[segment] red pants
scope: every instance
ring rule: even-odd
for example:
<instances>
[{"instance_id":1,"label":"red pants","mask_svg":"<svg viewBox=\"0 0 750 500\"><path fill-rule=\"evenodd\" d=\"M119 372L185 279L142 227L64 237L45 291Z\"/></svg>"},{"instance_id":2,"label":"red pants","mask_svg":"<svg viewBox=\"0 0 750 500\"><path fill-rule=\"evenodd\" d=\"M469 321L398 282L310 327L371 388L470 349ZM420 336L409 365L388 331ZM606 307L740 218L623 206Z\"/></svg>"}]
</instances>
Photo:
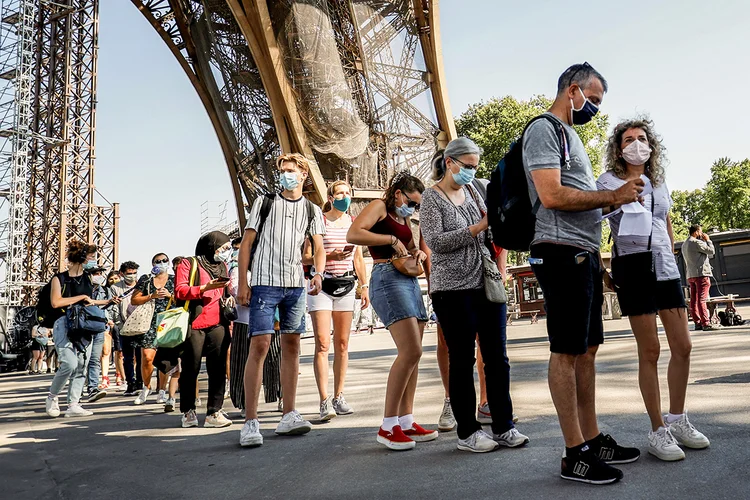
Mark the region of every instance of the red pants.
<instances>
[{"instance_id":1,"label":"red pants","mask_svg":"<svg viewBox=\"0 0 750 500\"><path fill-rule=\"evenodd\" d=\"M690 294L690 311L694 322L702 326L706 326L710 324L710 319L706 302L709 297L710 283L710 278L706 276L702 277L692 278L688 279Z\"/></svg>"}]
</instances>

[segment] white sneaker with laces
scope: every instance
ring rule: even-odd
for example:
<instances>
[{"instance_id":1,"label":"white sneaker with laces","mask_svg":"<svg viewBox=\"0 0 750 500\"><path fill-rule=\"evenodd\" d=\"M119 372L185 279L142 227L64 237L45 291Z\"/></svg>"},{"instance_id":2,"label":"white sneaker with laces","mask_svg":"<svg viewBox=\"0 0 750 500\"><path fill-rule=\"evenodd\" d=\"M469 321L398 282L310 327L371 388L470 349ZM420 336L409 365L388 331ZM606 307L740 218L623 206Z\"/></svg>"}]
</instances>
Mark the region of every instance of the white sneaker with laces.
<instances>
[{"instance_id":1,"label":"white sneaker with laces","mask_svg":"<svg viewBox=\"0 0 750 500\"><path fill-rule=\"evenodd\" d=\"M199 426L197 416L194 410L189 410L188 412L184 413L181 419L182 427L184 428L195 427Z\"/></svg>"},{"instance_id":2,"label":"white sneaker with laces","mask_svg":"<svg viewBox=\"0 0 750 500\"><path fill-rule=\"evenodd\" d=\"M79 404L71 404L65 413L65 417L84 417L93 415L93 411L86 410Z\"/></svg>"},{"instance_id":3,"label":"white sneaker with laces","mask_svg":"<svg viewBox=\"0 0 750 500\"><path fill-rule=\"evenodd\" d=\"M157 405L158 404L162 404L166 403L167 398L165 390L159 390L156 400Z\"/></svg>"},{"instance_id":4,"label":"white sneaker with laces","mask_svg":"<svg viewBox=\"0 0 750 500\"><path fill-rule=\"evenodd\" d=\"M488 434L482 430L478 430L466 439L458 439L457 449L464 451L468 451L476 453L484 453L493 451L499 447L499 444Z\"/></svg>"},{"instance_id":5,"label":"white sneaker with laces","mask_svg":"<svg viewBox=\"0 0 750 500\"><path fill-rule=\"evenodd\" d=\"M685 458L685 453L678 445L670 430L664 427L660 427L657 431L650 431L648 435L648 441L649 443L648 452L660 459L666 461L678 461Z\"/></svg>"},{"instance_id":6,"label":"white sneaker with laces","mask_svg":"<svg viewBox=\"0 0 750 500\"><path fill-rule=\"evenodd\" d=\"M439 419L438 426L438 430L442 432L448 432L453 430L456 426L456 421L454 416L449 398L445 398L444 403L443 409Z\"/></svg>"},{"instance_id":7,"label":"white sneaker with laces","mask_svg":"<svg viewBox=\"0 0 750 500\"><path fill-rule=\"evenodd\" d=\"M135 406L136 405L141 405L145 404L150 393L150 389L148 387L144 387L140 392L138 396L134 401Z\"/></svg>"},{"instance_id":8,"label":"white sneaker with laces","mask_svg":"<svg viewBox=\"0 0 750 500\"><path fill-rule=\"evenodd\" d=\"M50 417L55 418L59 416L61 412L59 407L58 398L57 396L53 397L48 396L46 400L46 412Z\"/></svg>"},{"instance_id":9,"label":"white sneaker with laces","mask_svg":"<svg viewBox=\"0 0 750 500\"><path fill-rule=\"evenodd\" d=\"M493 435L494 440L500 445L511 448L519 447L524 445L529 442L529 438L521 433L515 428L511 428L511 429L500 435Z\"/></svg>"},{"instance_id":10,"label":"white sneaker with laces","mask_svg":"<svg viewBox=\"0 0 750 500\"><path fill-rule=\"evenodd\" d=\"M331 396L329 396L320 403L320 420L325 422L330 420L337 416L337 414L332 405L332 400Z\"/></svg>"},{"instance_id":11,"label":"white sneaker with laces","mask_svg":"<svg viewBox=\"0 0 750 500\"><path fill-rule=\"evenodd\" d=\"M343 393L342 393L333 399L332 405L337 415L349 415L355 412L354 411L345 399Z\"/></svg>"},{"instance_id":12,"label":"white sneaker with laces","mask_svg":"<svg viewBox=\"0 0 750 500\"><path fill-rule=\"evenodd\" d=\"M219 410L211 415L207 416L204 423L204 427L213 428L221 428L226 427L232 425L232 421L228 417L228 416L223 410Z\"/></svg>"},{"instance_id":13,"label":"white sneaker with laces","mask_svg":"<svg viewBox=\"0 0 750 500\"><path fill-rule=\"evenodd\" d=\"M679 444L692 449L703 449L709 447L710 443L709 439L695 428L689 421L688 418L687 413L684 413L678 421L670 423L665 422L669 429L669 430Z\"/></svg>"},{"instance_id":14,"label":"white sneaker with laces","mask_svg":"<svg viewBox=\"0 0 750 500\"><path fill-rule=\"evenodd\" d=\"M260 432L259 427L259 421L256 419L250 419L245 422L240 434L240 445L243 447L255 447L263 445L263 437Z\"/></svg>"},{"instance_id":15,"label":"white sneaker with laces","mask_svg":"<svg viewBox=\"0 0 750 500\"><path fill-rule=\"evenodd\" d=\"M175 398L167 398L166 403L165 401L164 411L167 412L173 412L175 408L176 402Z\"/></svg>"},{"instance_id":16,"label":"white sneaker with laces","mask_svg":"<svg viewBox=\"0 0 750 500\"><path fill-rule=\"evenodd\" d=\"M303 419L297 410L293 410L283 416L274 433L281 435L298 435L305 434L311 431L312 427L311 423Z\"/></svg>"}]
</instances>

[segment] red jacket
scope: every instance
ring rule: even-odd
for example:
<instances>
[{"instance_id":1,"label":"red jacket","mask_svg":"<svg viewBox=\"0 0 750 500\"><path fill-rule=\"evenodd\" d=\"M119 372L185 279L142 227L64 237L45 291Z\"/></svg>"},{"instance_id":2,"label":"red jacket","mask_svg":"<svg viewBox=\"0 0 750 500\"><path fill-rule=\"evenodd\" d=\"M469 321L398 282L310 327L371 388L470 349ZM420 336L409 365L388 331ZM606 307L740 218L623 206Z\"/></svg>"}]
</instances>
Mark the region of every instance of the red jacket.
<instances>
[{"instance_id":1,"label":"red jacket","mask_svg":"<svg viewBox=\"0 0 750 500\"><path fill-rule=\"evenodd\" d=\"M220 299L223 293L223 289L218 289L206 291L201 294L200 286L206 284L213 278L198 264L199 281L200 285L193 286L189 286L190 271L192 258L186 258L181 261L175 273L175 295L178 300L202 300L203 310L192 322L192 328L197 329L203 329L213 327L221 323L220 312Z\"/></svg>"}]
</instances>

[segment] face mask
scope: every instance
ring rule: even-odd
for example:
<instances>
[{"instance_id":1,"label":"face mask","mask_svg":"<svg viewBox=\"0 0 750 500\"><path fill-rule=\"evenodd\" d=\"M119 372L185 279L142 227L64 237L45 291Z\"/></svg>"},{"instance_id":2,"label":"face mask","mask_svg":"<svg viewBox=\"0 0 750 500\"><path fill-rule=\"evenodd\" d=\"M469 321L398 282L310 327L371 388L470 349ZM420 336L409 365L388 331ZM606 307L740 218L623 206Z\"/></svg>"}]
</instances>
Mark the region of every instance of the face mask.
<instances>
[{"instance_id":1,"label":"face mask","mask_svg":"<svg viewBox=\"0 0 750 500\"><path fill-rule=\"evenodd\" d=\"M299 184L297 177L297 173L293 172L282 172L280 175L280 182L282 186L285 190L291 191L295 189Z\"/></svg>"},{"instance_id":2,"label":"face mask","mask_svg":"<svg viewBox=\"0 0 750 500\"><path fill-rule=\"evenodd\" d=\"M416 208L410 207L409 208L407 204L402 204L404 205L395 207L395 212L398 216L402 218L406 218L411 217L414 213Z\"/></svg>"},{"instance_id":3,"label":"face mask","mask_svg":"<svg viewBox=\"0 0 750 500\"><path fill-rule=\"evenodd\" d=\"M225 263L231 260L232 255L232 251L231 249L227 249L223 251L215 254L214 255L214 261L217 262L223 262Z\"/></svg>"},{"instance_id":4,"label":"face mask","mask_svg":"<svg viewBox=\"0 0 750 500\"><path fill-rule=\"evenodd\" d=\"M91 280L93 284L102 286L105 283L106 279L103 275L98 275L96 276L92 276Z\"/></svg>"},{"instance_id":5,"label":"face mask","mask_svg":"<svg viewBox=\"0 0 750 500\"><path fill-rule=\"evenodd\" d=\"M651 155L651 148L645 143L637 140L623 148L622 155L626 162L632 165L643 165L648 161Z\"/></svg>"},{"instance_id":6,"label":"face mask","mask_svg":"<svg viewBox=\"0 0 750 500\"><path fill-rule=\"evenodd\" d=\"M459 172L455 173L451 170L454 182L460 186L466 185L472 182L476 174L476 170L464 167L460 167Z\"/></svg>"},{"instance_id":7,"label":"face mask","mask_svg":"<svg viewBox=\"0 0 750 500\"><path fill-rule=\"evenodd\" d=\"M231 260L233 261L238 261L239 249L233 249L231 255Z\"/></svg>"},{"instance_id":8,"label":"face mask","mask_svg":"<svg viewBox=\"0 0 750 500\"><path fill-rule=\"evenodd\" d=\"M170 263L158 263L160 264L155 264L152 269L152 274L157 275L164 273L169 271L170 267Z\"/></svg>"},{"instance_id":9,"label":"face mask","mask_svg":"<svg viewBox=\"0 0 750 500\"><path fill-rule=\"evenodd\" d=\"M125 275L123 279L124 279L125 283L130 284L134 283L136 281L137 277L137 275Z\"/></svg>"},{"instance_id":10,"label":"face mask","mask_svg":"<svg viewBox=\"0 0 750 500\"><path fill-rule=\"evenodd\" d=\"M93 269L97 267L97 261L95 260L87 260L83 265L83 269L88 271Z\"/></svg>"},{"instance_id":11,"label":"face mask","mask_svg":"<svg viewBox=\"0 0 750 500\"><path fill-rule=\"evenodd\" d=\"M342 212L346 212L349 208L351 204L351 198L347 196L340 199L334 199L332 203L333 207Z\"/></svg>"},{"instance_id":12,"label":"face mask","mask_svg":"<svg viewBox=\"0 0 750 500\"><path fill-rule=\"evenodd\" d=\"M579 91L584 98L584 103L580 109L575 109L572 98L570 101L571 103L571 115L572 123L576 125L583 125L591 121L598 112L599 108L586 98L581 89L579 87Z\"/></svg>"}]
</instances>

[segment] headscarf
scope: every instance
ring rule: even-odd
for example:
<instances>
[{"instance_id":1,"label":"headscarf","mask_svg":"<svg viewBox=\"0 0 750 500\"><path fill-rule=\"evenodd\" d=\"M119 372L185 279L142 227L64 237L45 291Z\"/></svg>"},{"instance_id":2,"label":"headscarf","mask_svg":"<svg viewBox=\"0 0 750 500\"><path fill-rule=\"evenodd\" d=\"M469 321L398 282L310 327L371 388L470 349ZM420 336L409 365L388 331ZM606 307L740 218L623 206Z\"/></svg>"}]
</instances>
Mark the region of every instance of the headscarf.
<instances>
[{"instance_id":1,"label":"headscarf","mask_svg":"<svg viewBox=\"0 0 750 500\"><path fill-rule=\"evenodd\" d=\"M211 275L212 279L223 277L228 277L226 264L222 262L215 262L214 257L216 250L230 241L229 237L224 233L220 231L212 231L200 237L197 243L195 253L199 264Z\"/></svg>"}]
</instances>

